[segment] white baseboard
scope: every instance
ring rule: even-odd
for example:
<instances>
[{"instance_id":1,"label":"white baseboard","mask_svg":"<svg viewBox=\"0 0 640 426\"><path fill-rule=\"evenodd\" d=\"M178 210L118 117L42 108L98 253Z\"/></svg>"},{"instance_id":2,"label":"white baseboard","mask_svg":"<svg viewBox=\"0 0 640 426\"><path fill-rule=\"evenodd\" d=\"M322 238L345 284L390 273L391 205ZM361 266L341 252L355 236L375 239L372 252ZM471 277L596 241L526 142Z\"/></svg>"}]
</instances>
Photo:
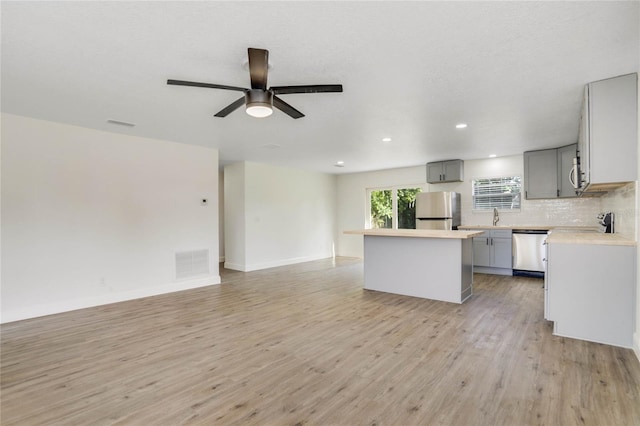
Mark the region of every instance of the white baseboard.
<instances>
[{"instance_id":1,"label":"white baseboard","mask_svg":"<svg viewBox=\"0 0 640 426\"><path fill-rule=\"evenodd\" d=\"M473 272L476 273L483 273L487 274L500 275L510 276L514 275L512 269L498 268L490 267L474 266L473 268Z\"/></svg>"},{"instance_id":2,"label":"white baseboard","mask_svg":"<svg viewBox=\"0 0 640 426\"><path fill-rule=\"evenodd\" d=\"M640 361L640 330L636 332L635 331L633 338L633 349L639 361Z\"/></svg>"},{"instance_id":3,"label":"white baseboard","mask_svg":"<svg viewBox=\"0 0 640 426\"><path fill-rule=\"evenodd\" d=\"M248 265L229 262L224 262L224 268L244 272L248 272L270 268L275 267L283 266L330 258L334 256L330 255L318 255L320 256L315 256L292 258L260 263L257 263Z\"/></svg>"},{"instance_id":4,"label":"white baseboard","mask_svg":"<svg viewBox=\"0 0 640 426\"><path fill-rule=\"evenodd\" d=\"M218 275L184 281L170 283L160 286L140 289L116 293L111 293L88 298L24 307L16 309L3 309L0 324L60 313L97 306L120 302L185 290L212 285L216 285L221 283L221 277Z\"/></svg>"},{"instance_id":5,"label":"white baseboard","mask_svg":"<svg viewBox=\"0 0 640 426\"><path fill-rule=\"evenodd\" d=\"M219 259L219 263L224 263L225 261L225 256L220 256Z\"/></svg>"},{"instance_id":6,"label":"white baseboard","mask_svg":"<svg viewBox=\"0 0 640 426\"><path fill-rule=\"evenodd\" d=\"M246 272L244 269L244 265L225 261L223 265L224 268L227 269L244 272Z\"/></svg>"}]
</instances>

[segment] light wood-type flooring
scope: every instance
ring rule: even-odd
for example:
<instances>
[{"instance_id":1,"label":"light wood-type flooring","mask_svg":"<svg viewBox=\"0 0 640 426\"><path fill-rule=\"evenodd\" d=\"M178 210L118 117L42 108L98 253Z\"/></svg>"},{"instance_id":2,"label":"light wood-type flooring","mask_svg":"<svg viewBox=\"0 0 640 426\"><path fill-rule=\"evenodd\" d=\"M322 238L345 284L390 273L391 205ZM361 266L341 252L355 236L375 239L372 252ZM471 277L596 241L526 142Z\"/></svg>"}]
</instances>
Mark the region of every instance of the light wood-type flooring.
<instances>
[{"instance_id":1,"label":"light wood-type flooring","mask_svg":"<svg viewBox=\"0 0 640 426\"><path fill-rule=\"evenodd\" d=\"M631 350L553 336L551 323L544 321L542 280L475 274L475 295L462 305L362 290L363 270L361 260L337 258L248 273L220 270L224 284L2 325L1 332L1 425L176 425L180 424L303 425L640 425L640 364Z\"/></svg>"}]
</instances>

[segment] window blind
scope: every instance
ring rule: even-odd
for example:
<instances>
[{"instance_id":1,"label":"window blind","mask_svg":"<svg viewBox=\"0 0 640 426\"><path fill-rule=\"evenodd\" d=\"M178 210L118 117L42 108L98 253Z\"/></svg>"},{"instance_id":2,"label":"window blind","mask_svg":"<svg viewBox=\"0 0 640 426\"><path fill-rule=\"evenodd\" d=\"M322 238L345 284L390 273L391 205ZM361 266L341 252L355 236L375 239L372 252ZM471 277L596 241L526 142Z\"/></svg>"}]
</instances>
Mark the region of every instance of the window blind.
<instances>
[{"instance_id":1,"label":"window blind","mask_svg":"<svg viewBox=\"0 0 640 426\"><path fill-rule=\"evenodd\" d=\"M502 210L520 209L521 178L518 176L513 177L508 177L481 179L472 180L472 187L473 209L482 210L491 210L495 208Z\"/></svg>"}]
</instances>

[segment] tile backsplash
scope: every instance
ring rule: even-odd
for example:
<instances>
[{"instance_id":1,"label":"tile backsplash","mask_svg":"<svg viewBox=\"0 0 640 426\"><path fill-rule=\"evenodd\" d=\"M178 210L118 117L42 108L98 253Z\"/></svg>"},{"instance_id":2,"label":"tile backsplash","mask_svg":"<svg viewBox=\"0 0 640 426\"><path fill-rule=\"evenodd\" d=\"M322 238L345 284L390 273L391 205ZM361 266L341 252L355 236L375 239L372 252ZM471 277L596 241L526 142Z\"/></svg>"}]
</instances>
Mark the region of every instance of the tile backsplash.
<instances>
[{"instance_id":1,"label":"tile backsplash","mask_svg":"<svg viewBox=\"0 0 640 426\"><path fill-rule=\"evenodd\" d=\"M597 216L602 210L599 198L572 198L568 199L522 200L521 209L513 212L505 211L500 211L499 215L500 219L499 225L562 226L597 226ZM492 225L493 212L473 211L470 199L466 207L463 199L462 208L462 224Z\"/></svg>"},{"instance_id":2,"label":"tile backsplash","mask_svg":"<svg viewBox=\"0 0 640 426\"><path fill-rule=\"evenodd\" d=\"M636 183L632 182L620 188L607 194L601 198L601 211L604 212L612 211L615 215L615 232L630 238L635 239L636 231L636 221L638 214L636 204Z\"/></svg>"},{"instance_id":3,"label":"tile backsplash","mask_svg":"<svg viewBox=\"0 0 640 426\"><path fill-rule=\"evenodd\" d=\"M500 219L498 225L561 226L598 226L597 215L602 212L610 211L615 213L615 231L635 239L637 213L635 204L636 194L636 183L632 182L620 188L601 197L592 197L557 199L533 200L522 200L521 210L512 212L506 211L500 211L499 215ZM493 215L492 211L473 211L470 196L462 199L462 224L492 226Z\"/></svg>"}]
</instances>

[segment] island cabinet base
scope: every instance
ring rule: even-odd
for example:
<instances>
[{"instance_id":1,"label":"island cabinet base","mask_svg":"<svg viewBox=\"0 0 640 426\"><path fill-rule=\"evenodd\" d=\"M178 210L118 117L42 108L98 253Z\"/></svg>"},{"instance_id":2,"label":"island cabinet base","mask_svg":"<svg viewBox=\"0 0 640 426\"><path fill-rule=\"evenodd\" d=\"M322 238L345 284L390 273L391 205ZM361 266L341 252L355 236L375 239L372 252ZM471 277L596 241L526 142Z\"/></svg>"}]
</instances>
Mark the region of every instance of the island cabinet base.
<instances>
[{"instance_id":1,"label":"island cabinet base","mask_svg":"<svg viewBox=\"0 0 640 426\"><path fill-rule=\"evenodd\" d=\"M462 303L472 295L473 271L473 248L471 239L408 238L400 237L364 235L364 288L366 289L456 303Z\"/></svg>"}]
</instances>

